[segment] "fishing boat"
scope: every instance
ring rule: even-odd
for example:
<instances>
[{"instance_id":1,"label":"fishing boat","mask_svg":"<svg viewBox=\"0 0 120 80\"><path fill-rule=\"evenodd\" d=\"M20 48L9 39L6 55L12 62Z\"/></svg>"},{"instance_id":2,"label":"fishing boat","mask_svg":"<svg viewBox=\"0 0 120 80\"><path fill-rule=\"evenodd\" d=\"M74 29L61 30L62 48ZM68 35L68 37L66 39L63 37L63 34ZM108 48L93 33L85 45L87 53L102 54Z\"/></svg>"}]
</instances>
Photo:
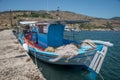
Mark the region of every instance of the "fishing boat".
<instances>
[{"instance_id":1,"label":"fishing boat","mask_svg":"<svg viewBox=\"0 0 120 80\"><path fill-rule=\"evenodd\" d=\"M105 57L109 46L113 46L113 44L109 42L98 40L93 40L87 39L82 41L78 41L70 40L64 38L64 29L66 25L67 24L84 23L89 21L79 20L66 20L60 21L42 21L41 22L35 21L22 21L18 23L23 26L19 26L15 32L17 33L18 39L21 44L22 44L24 49L29 52L40 60L51 64L60 65L74 66L78 66L96 74L98 74L100 70Z\"/></svg>"}]
</instances>

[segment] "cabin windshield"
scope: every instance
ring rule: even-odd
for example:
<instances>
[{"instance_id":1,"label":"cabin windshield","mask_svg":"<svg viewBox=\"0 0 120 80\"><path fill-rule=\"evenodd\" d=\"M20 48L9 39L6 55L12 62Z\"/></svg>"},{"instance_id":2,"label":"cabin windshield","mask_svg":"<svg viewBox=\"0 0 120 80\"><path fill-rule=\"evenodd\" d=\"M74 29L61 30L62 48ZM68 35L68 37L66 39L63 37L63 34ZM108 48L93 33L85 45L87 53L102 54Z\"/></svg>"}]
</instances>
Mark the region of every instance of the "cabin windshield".
<instances>
[{"instance_id":1,"label":"cabin windshield","mask_svg":"<svg viewBox=\"0 0 120 80\"><path fill-rule=\"evenodd\" d=\"M37 25L39 33L43 33L44 34L48 33L48 28L47 24L39 24Z\"/></svg>"},{"instance_id":2,"label":"cabin windshield","mask_svg":"<svg viewBox=\"0 0 120 80\"><path fill-rule=\"evenodd\" d=\"M20 32L23 32L23 34L26 34L30 32L30 26L28 25L22 25L24 26L20 27Z\"/></svg>"},{"instance_id":3,"label":"cabin windshield","mask_svg":"<svg viewBox=\"0 0 120 80\"><path fill-rule=\"evenodd\" d=\"M79 34L78 36L80 30L79 25L78 23L74 24L68 24L65 26L64 33L63 38L64 36L64 44L68 44L73 43L77 45L80 44L79 38Z\"/></svg>"}]
</instances>

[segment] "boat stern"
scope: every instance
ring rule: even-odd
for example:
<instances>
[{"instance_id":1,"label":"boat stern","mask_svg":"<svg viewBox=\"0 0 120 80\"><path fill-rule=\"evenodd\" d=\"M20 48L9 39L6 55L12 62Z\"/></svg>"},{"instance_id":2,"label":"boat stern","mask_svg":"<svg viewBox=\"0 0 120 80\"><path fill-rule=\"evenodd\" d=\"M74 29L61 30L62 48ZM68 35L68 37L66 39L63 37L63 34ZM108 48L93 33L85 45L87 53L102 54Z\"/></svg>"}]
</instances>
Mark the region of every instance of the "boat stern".
<instances>
[{"instance_id":1,"label":"boat stern","mask_svg":"<svg viewBox=\"0 0 120 80\"><path fill-rule=\"evenodd\" d=\"M101 41L93 40L94 43L97 43L102 45L103 46L102 49L97 51L94 57L89 66L89 68L96 72L98 74L100 70L103 63L105 57L107 53L107 51L109 46L113 46L113 44L109 42Z\"/></svg>"}]
</instances>

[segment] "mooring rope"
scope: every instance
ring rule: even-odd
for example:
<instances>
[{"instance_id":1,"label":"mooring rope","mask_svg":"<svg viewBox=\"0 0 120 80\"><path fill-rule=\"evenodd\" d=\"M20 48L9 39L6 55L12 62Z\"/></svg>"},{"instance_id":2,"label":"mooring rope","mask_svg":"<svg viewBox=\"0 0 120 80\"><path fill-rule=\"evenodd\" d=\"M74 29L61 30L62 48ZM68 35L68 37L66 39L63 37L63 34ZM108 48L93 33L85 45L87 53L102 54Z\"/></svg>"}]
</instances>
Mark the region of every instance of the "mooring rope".
<instances>
[{"instance_id":1,"label":"mooring rope","mask_svg":"<svg viewBox=\"0 0 120 80\"><path fill-rule=\"evenodd\" d=\"M104 80L104 78L99 72L99 76L100 76L102 80Z\"/></svg>"},{"instance_id":2,"label":"mooring rope","mask_svg":"<svg viewBox=\"0 0 120 80\"><path fill-rule=\"evenodd\" d=\"M34 50L35 58L35 62L36 68L38 68L37 59L37 55L35 51Z\"/></svg>"}]
</instances>

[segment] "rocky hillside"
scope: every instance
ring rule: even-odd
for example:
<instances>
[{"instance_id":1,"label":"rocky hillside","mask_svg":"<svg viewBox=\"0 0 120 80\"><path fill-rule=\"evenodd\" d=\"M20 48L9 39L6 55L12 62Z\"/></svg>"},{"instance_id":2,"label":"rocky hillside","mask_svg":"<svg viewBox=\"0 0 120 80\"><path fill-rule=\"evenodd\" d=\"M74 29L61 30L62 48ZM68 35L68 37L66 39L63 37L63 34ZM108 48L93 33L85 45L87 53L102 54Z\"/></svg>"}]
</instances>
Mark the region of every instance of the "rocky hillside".
<instances>
[{"instance_id":1,"label":"rocky hillside","mask_svg":"<svg viewBox=\"0 0 120 80\"><path fill-rule=\"evenodd\" d=\"M84 15L75 13L74 12L64 11L58 11L60 12L56 11L49 11L47 12L43 10L39 11L10 11L0 12L0 29L6 28L10 28L12 26L10 25L15 26L16 26L18 22L18 21L27 20L38 20L36 21L46 20L57 19L59 15L60 19L65 20L82 20L80 19L85 20L89 20L90 22L90 24L93 28L93 26L97 28L104 28L108 26L108 25L113 27L114 28L120 28L120 18L118 17L113 18L109 19L100 18L96 18Z\"/></svg>"}]
</instances>

